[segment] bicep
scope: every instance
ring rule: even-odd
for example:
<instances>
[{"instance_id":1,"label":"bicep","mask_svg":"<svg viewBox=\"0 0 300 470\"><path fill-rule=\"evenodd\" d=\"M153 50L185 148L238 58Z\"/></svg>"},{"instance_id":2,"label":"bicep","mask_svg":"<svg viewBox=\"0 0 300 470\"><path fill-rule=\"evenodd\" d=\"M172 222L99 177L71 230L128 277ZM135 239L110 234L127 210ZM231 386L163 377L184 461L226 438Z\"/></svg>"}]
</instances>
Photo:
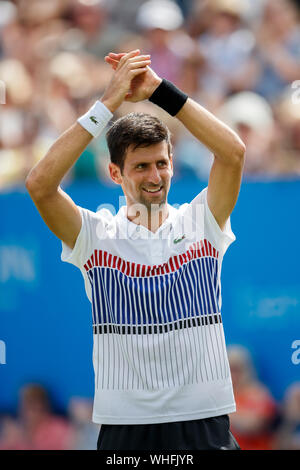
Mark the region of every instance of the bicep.
<instances>
[{"instance_id":1,"label":"bicep","mask_svg":"<svg viewBox=\"0 0 300 470\"><path fill-rule=\"evenodd\" d=\"M238 198L242 178L243 164L243 160L239 160L233 164L224 163L221 159L214 157L214 161L210 173L207 192L207 200L209 208L221 229L222 231L224 229L226 222L234 208Z\"/></svg>"},{"instance_id":2,"label":"bicep","mask_svg":"<svg viewBox=\"0 0 300 470\"><path fill-rule=\"evenodd\" d=\"M80 231L82 222L81 217L80 210L69 196L59 187L56 192L39 199L32 198L41 216L48 227L55 235L72 249L73 249Z\"/></svg>"}]
</instances>

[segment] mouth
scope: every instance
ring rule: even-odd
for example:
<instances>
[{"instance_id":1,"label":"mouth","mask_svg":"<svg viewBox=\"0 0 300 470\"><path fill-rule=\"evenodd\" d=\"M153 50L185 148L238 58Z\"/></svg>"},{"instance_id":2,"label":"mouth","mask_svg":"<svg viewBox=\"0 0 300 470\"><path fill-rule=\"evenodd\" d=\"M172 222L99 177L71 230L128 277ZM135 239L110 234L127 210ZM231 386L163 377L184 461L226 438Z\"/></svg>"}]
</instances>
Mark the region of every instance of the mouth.
<instances>
[{"instance_id":1,"label":"mouth","mask_svg":"<svg viewBox=\"0 0 300 470\"><path fill-rule=\"evenodd\" d=\"M144 192L146 192L148 194L159 195L161 193L163 186L158 187L160 188L154 188L150 189L142 188Z\"/></svg>"}]
</instances>

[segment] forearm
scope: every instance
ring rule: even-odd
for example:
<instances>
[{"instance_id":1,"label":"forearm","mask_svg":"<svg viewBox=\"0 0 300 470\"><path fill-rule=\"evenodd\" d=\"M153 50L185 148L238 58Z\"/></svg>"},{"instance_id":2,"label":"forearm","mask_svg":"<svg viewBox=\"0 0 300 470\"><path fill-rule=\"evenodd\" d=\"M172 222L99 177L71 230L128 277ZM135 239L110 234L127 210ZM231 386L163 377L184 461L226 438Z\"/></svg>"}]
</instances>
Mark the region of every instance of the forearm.
<instances>
[{"instance_id":1,"label":"forearm","mask_svg":"<svg viewBox=\"0 0 300 470\"><path fill-rule=\"evenodd\" d=\"M244 144L236 133L211 113L193 100L189 98L185 104L177 114L176 116L189 131L218 158L229 164L239 162L243 159L245 148Z\"/></svg>"},{"instance_id":2,"label":"forearm","mask_svg":"<svg viewBox=\"0 0 300 470\"><path fill-rule=\"evenodd\" d=\"M35 166L27 176L26 183L27 188L30 193L34 193L36 198L46 196L51 194L57 190L63 178L73 166L87 146L92 141L93 136L79 124L76 122L55 141L46 154Z\"/></svg>"}]
</instances>

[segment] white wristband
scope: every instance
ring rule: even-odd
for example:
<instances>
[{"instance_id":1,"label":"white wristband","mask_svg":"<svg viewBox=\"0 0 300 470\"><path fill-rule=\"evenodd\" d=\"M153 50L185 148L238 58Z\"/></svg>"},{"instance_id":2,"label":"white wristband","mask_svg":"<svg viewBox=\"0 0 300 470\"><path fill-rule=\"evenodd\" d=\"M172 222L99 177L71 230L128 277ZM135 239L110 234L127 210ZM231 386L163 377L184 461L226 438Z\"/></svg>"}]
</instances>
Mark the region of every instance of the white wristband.
<instances>
[{"instance_id":1,"label":"white wristband","mask_svg":"<svg viewBox=\"0 0 300 470\"><path fill-rule=\"evenodd\" d=\"M102 132L105 128L108 123L113 116L109 109L100 101L96 101L94 105L82 116L76 121L84 128L94 137L98 137Z\"/></svg>"}]
</instances>

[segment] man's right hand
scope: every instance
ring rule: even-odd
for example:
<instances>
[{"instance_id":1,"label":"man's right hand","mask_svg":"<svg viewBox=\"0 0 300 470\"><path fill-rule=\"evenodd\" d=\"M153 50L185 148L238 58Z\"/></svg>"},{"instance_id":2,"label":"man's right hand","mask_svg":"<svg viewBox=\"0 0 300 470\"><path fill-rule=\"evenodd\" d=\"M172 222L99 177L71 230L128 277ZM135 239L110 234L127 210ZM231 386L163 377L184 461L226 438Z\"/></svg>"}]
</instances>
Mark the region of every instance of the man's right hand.
<instances>
[{"instance_id":1,"label":"man's right hand","mask_svg":"<svg viewBox=\"0 0 300 470\"><path fill-rule=\"evenodd\" d=\"M136 102L148 99L152 95L155 90L160 84L162 80L149 66L149 63L145 70L139 74L136 75L131 81L128 91L123 99L130 102ZM124 60L130 56L131 60L135 59L139 60L139 58L145 57L150 58L150 55L144 56L140 56L137 54L141 51L137 50L126 54L122 53L114 54L116 53L109 53L105 58L106 63L108 63L117 73L122 62ZM103 98L101 100L103 103Z\"/></svg>"},{"instance_id":2,"label":"man's right hand","mask_svg":"<svg viewBox=\"0 0 300 470\"><path fill-rule=\"evenodd\" d=\"M115 72L102 97L100 101L112 112L115 112L116 110L128 96L131 92L132 82L147 72L147 66L151 64L150 55L140 55L140 50L135 50L123 55L118 61L117 65L115 68Z\"/></svg>"}]
</instances>

